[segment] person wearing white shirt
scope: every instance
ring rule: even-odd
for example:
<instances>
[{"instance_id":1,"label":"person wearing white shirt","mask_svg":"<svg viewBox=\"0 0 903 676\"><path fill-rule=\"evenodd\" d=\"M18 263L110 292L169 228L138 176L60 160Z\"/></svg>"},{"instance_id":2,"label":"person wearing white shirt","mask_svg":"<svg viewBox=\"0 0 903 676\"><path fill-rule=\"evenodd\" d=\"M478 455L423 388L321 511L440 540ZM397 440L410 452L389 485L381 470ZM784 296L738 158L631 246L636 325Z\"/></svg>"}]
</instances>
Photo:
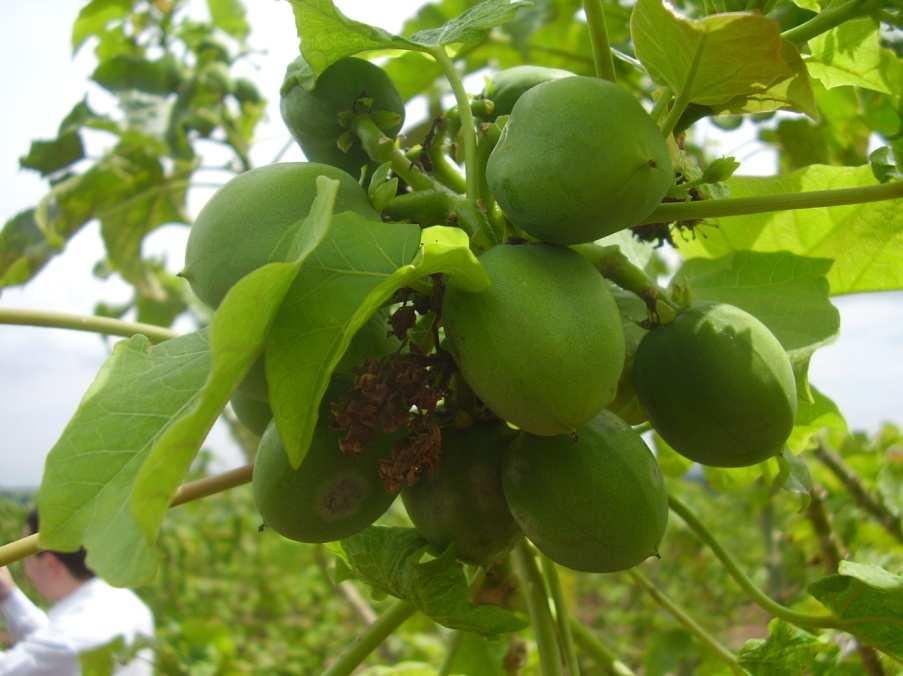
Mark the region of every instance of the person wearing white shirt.
<instances>
[{"instance_id":1,"label":"person wearing white shirt","mask_svg":"<svg viewBox=\"0 0 903 676\"><path fill-rule=\"evenodd\" d=\"M84 549L71 553L42 551L23 560L25 573L40 595L53 605L46 613L29 600L15 584L7 567L0 568L0 613L6 620L8 631L16 643L8 650L0 652L0 676L80 676L79 654L101 647L122 636L127 646L151 641L154 634L153 615L141 599L130 590L113 587L95 576L85 563ZM149 676L153 673L152 650L144 647L126 664L118 665L114 672L115 676ZM30 532L38 532L37 513L33 511L28 517Z\"/></svg>"}]
</instances>

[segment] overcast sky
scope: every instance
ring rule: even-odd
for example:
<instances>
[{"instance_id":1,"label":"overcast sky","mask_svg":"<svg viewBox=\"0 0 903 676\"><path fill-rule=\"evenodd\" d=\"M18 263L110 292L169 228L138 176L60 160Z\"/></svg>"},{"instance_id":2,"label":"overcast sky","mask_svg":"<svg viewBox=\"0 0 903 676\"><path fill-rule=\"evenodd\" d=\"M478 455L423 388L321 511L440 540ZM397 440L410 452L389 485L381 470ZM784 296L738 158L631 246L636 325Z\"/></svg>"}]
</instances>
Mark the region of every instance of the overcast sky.
<instances>
[{"instance_id":1,"label":"overcast sky","mask_svg":"<svg viewBox=\"0 0 903 676\"><path fill-rule=\"evenodd\" d=\"M84 0L31 0L4 3L0 25L0 60L6 97L0 112L0 223L23 208L33 206L45 192L45 185L34 173L18 171L18 158L27 151L30 139L54 137L60 120L85 93L87 78L93 68L90 47L72 61L69 44L71 25ZM108 353L108 346L96 335L39 328L0 326L0 487L28 487L39 483L43 462ZM810 373L813 383L838 402L853 427L875 430L883 420L903 421L903 364L899 349L903 343L903 293L865 295L836 299L842 315L842 333L839 342L816 353ZM0 294L0 306L91 313L96 300L121 301L131 296L128 287L115 280L100 282L90 275L90 266L103 255L97 225L88 226L70 241L64 255L55 259L24 289L8 289ZM251 44L268 51L254 60L260 69L251 74L271 103L268 119L260 128L252 156L256 164L269 163L289 137L278 115L278 89L286 65L298 51L289 4L277 1L253 3ZM751 124L728 136L709 126L706 139L743 162L739 173L770 174L775 170L774 156L754 143ZM350 16L395 31L421 2L414 0L394 0L390 3L370 0L340 0L336 3ZM146 239L145 252L166 254L170 270L180 270L187 229L168 226ZM225 430L217 427L208 442L223 469L240 464L241 458ZM195 212L207 196L195 195L191 206ZM283 159L302 160L300 152L293 148ZM470 89L479 90L478 77Z\"/></svg>"}]
</instances>

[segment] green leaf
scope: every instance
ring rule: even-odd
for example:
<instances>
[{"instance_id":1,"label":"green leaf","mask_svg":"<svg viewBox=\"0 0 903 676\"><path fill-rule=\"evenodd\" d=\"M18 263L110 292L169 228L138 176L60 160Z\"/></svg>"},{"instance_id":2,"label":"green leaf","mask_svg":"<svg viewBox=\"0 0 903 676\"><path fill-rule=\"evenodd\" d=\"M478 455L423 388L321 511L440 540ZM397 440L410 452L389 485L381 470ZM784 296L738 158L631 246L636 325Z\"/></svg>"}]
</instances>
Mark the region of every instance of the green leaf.
<instances>
[{"instance_id":1,"label":"green leaf","mask_svg":"<svg viewBox=\"0 0 903 676\"><path fill-rule=\"evenodd\" d=\"M811 77L818 80L828 89L843 86L854 86L886 93L891 93L882 68L882 54L877 21L869 17L860 17L846 22L835 28L811 39L808 43L811 53L806 62Z\"/></svg>"},{"instance_id":2,"label":"green leaf","mask_svg":"<svg viewBox=\"0 0 903 676\"><path fill-rule=\"evenodd\" d=\"M712 227L702 226L702 236L678 244L685 256L719 257L741 249L768 252L784 251L814 258L831 258L835 261L827 275L832 295L903 288L903 198L856 205L768 213L713 219ZM772 177L733 177L727 182L732 198L863 186L876 184L869 167L834 167L814 165L789 174Z\"/></svg>"},{"instance_id":3,"label":"green leaf","mask_svg":"<svg viewBox=\"0 0 903 676\"><path fill-rule=\"evenodd\" d=\"M133 90L164 96L176 92L181 81L180 64L174 57L168 55L154 61L131 55L120 55L100 63L90 78L108 90L115 93Z\"/></svg>"},{"instance_id":4,"label":"green leaf","mask_svg":"<svg viewBox=\"0 0 903 676\"><path fill-rule=\"evenodd\" d=\"M138 336L118 342L47 458L38 498L41 526L40 540L43 547L64 551L73 551L84 545L88 551L88 565L110 583L124 585L149 578L153 572L142 544L137 524L127 508L135 479L152 446L168 424L190 405L205 381L210 366L209 347L206 332L183 336L152 346L146 337Z\"/></svg>"},{"instance_id":5,"label":"green leaf","mask_svg":"<svg viewBox=\"0 0 903 676\"><path fill-rule=\"evenodd\" d=\"M296 81L309 90L313 88L317 77L329 66L344 57L367 51L393 49L424 52L436 47L457 43L469 43L483 38L488 31L512 19L519 8L528 5L521 0L485 0L467 9L460 15L439 27L419 30L410 38L392 34L384 30L350 19L339 11L331 0L289 0L293 7L303 60L296 68ZM422 76L431 80L442 70L432 65ZM407 87L406 93L411 94L413 89L423 86L425 81L417 77L415 85ZM403 71L410 74L410 65L417 62L412 58L403 63Z\"/></svg>"},{"instance_id":6,"label":"green leaf","mask_svg":"<svg viewBox=\"0 0 903 676\"><path fill-rule=\"evenodd\" d=\"M448 283L473 291L483 290L489 283L488 277L470 250L466 233L459 228L436 226L420 231L417 225L378 222L347 212L337 216L332 231L301 271L276 320L266 346L266 369L271 405L279 432L292 466L299 466L308 448L317 419L319 406L332 373L357 331L399 289L435 273L446 273Z\"/></svg>"},{"instance_id":7,"label":"green leaf","mask_svg":"<svg viewBox=\"0 0 903 676\"><path fill-rule=\"evenodd\" d=\"M520 0L483 0L443 26L419 31L410 36L412 41L427 46L438 46L459 43L470 43L482 39L488 31L513 19L520 8L529 6L533 3Z\"/></svg>"},{"instance_id":8,"label":"green leaf","mask_svg":"<svg viewBox=\"0 0 903 676\"><path fill-rule=\"evenodd\" d=\"M248 36L250 28L247 22L245 7L240 0L207 0L208 8L214 25L238 40L243 40Z\"/></svg>"},{"instance_id":9,"label":"green leaf","mask_svg":"<svg viewBox=\"0 0 903 676\"><path fill-rule=\"evenodd\" d=\"M125 650L125 642L121 636L104 645L79 654L79 662L82 676L111 676L118 665L117 655Z\"/></svg>"},{"instance_id":10,"label":"green leaf","mask_svg":"<svg viewBox=\"0 0 903 676\"><path fill-rule=\"evenodd\" d=\"M831 267L831 261L823 258L808 258L784 252L765 253L750 251L737 251L717 259L690 259L683 264L671 285L687 288L692 299L727 303L739 307L760 319L778 338L793 363L807 362L816 349L833 341L840 331L840 313L829 301L826 276Z\"/></svg>"},{"instance_id":11,"label":"green leaf","mask_svg":"<svg viewBox=\"0 0 903 676\"><path fill-rule=\"evenodd\" d=\"M694 464L694 462L677 453L657 432L653 432L653 439L656 458L662 473L666 476L674 478L682 478L691 468Z\"/></svg>"},{"instance_id":12,"label":"green leaf","mask_svg":"<svg viewBox=\"0 0 903 676\"><path fill-rule=\"evenodd\" d=\"M378 590L409 602L434 621L446 627L490 635L516 631L525 627L526 623L521 617L499 607L488 605L474 605L470 600L470 593L462 565L454 559L454 552L450 549L438 558L428 559L425 554L429 543L414 529L371 526L357 534L340 542L338 546L332 547L347 568L343 574L360 578Z\"/></svg>"},{"instance_id":13,"label":"green leaf","mask_svg":"<svg viewBox=\"0 0 903 676\"><path fill-rule=\"evenodd\" d=\"M669 87L675 94L688 93L690 102L718 106L738 97L764 93L770 87L793 76L794 71L786 56L787 47L779 34L780 28L776 21L756 13L737 12L711 15L701 19L690 19L680 16L660 0L638 0L631 18L631 31L637 56L657 84Z\"/></svg>"},{"instance_id":14,"label":"green leaf","mask_svg":"<svg viewBox=\"0 0 903 676\"><path fill-rule=\"evenodd\" d=\"M28 154L19 159L20 167L37 171L43 176L57 172L84 158L84 149L81 136L77 131L68 131L61 134L58 138L48 141L32 140Z\"/></svg>"},{"instance_id":15,"label":"green leaf","mask_svg":"<svg viewBox=\"0 0 903 676\"><path fill-rule=\"evenodd\" d=\"M773 619L769 624L769 635L767 639L755 639L747 641L738 654L739 664L753 676L797 676L804 673L820 673L812 669L817 656L837 653L837 648L816 636L778 619Z\"/></svg>"},{"instance_id":16,"label":"green leaf","mask_svg":"<svg viewBox=\"0 0 903 676\"><path fill-rule=\"evenodd\" d=\"M504 659L509 647L507 639L502 638L494 639L469 632L464 632L453 659L449 670L449 674L478 674L482 676L508 676L509 672L504 667Z\"/></svg>"},{"instance_id":17,"label":"green leaf","mask_svg":"<svg viewBox=\"0 0 903 676\"><path fill-rule=\"evenodd\" d=\"M772 491L783 490L798 496L800 505L799 510L801 512L807 508L811 501L811 493L813 486L811 475L808 466L802 457L794 455L785 449L777 460L780 469L772 484Z\"/></svg>"},{"instance_id":18,"label":"green leaf","mask_svg":"<svg viewBox=\"0 0 903 676\"><path fill-rule=\"evenodd\" d=\"M383 68L396 87L403 101L407 101L428 90L443 73L441 66L432 58L423 53L409 51L387 60Z\"/></svg>"},{"instance_id":19,"label":"green leaf","mask_svg":"<svg viewBox=\"0 0 903 676\"><path fill-rule=\"evenodd\" d=\"M150 552L169 504L198 450L238 384L263 350L264 342L286 295L305 260L323 240L331 224L331 217L339 182L322 176L317 178L317 196L306 219L294 227L295 234L289 252L290 262L270 263L248 274L232 287L214 314L210 329L211 359L210 373L199 394L156 440L137 475L128 507L144 538L144 550Z\"/></svg>"},{"instance_id":20,"label":"green leaf","mask_svg":"<svg viewBox=\"0 0 903 676\"><path fill-rule=\"evenodd\" d=\"M824 431L828 431L834 440L840 441L847 432L847 427L845 419L834 402L814 387L809 386L814 399L810 402L801 398L798 402L798 407L793 429L787 444L793 453L799 453L811 447L814 438Z\"/></svg>"},{"instance_id":21,"label":"green leaf","mask_svg":"<svg viewBox=\"0 0 903 676\"><path fill-rule=\"evenodd\" d=\"M45 237L36 220L34 209L28 209L17 214L5 223L0 233L0 288L22 284L34 277L43 267L50 258L60 252Z\"/></svg>"},{"instance_id":22,"label":"green leaf","mask_svg":"<svg viewBox=\"0 0 903 676\"><path fill-rule=\"evenodd\" d=\"M298 82L307 89L312 89L319 74L341 58L365 51L388 49L412 49L414 44L405 38L348 18L337 9L331 0L289 0L293 8L297 32L300 39L300 52L305 64L299 64L297 71Z\"/></svg>"},{"instance_id":23,"label":"green leaf","mask_svg":"<svg viewBox=\"0 0 903 676\"><path fill-rule=\"evenodd\" d=\"M838 574L823 578L809 585L808 592L826 606L845 623L845 629L864 642L898 658L903 657L903 578L876 566L861 564L850 561L841 561Z\"/></svg>"},{"instance_id":24,"label":"green leaf","mask_svg":"<svg viewBox=\"0 0 903 676\"><path fill-rule=\"evenodd\" d=\"M73 25L71 40L74 55L89 37L102 35L109 23L117 19L123 19L131 12L135 0L92 0L80 10L80 12Z\"/></svg>"}]
</instances>

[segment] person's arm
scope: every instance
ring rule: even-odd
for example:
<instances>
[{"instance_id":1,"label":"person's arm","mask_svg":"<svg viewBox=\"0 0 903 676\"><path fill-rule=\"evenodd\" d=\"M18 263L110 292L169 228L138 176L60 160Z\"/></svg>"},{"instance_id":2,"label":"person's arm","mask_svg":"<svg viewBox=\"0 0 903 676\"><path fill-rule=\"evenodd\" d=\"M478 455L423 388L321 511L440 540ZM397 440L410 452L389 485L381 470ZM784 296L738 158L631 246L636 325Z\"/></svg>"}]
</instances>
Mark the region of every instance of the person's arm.
<instances>
[{"instance_id":1,"label":"person's arm","mask_svg":"<svg viewBox=\"0 0 903 676\"><path fill-rule=\"evenodd\" d=\"M0 567L0 612L6 621L10 634L17 642L33 632L47 625L49 621L46 613L36 606L16 585L7 567Z\"/></svg>"},{"instance_id":2,"label":"person's arm","mask_svg":"<svg viewBox=\"0 0 903 676\"><path fill-rule=\"evenodd\" d=\"M8 651L0 651L0 676L59 676L79 673L79 661L77 652L72 644L52 632L49 626L32 632Z\"/></svg>"}]
</instances>

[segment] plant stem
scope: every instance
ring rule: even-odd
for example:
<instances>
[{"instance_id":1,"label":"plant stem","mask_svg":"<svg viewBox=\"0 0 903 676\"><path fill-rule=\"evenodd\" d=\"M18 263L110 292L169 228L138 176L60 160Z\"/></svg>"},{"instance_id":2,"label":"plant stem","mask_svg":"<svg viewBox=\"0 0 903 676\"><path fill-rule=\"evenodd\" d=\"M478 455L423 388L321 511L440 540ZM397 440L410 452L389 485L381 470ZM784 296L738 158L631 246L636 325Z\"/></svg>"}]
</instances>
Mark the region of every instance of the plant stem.
<instances>
[{"instance_id":1,"label":"plant stem","mask_svg":"<svg viewBox=\"0 0 903 676\"><path fill-rule=\"evenodd\" d=\"M616 77L605 20L604 11L601 0L583 0L583 6L590 34L590 40L593 51L595 70L598 77L614 82Z\"/></svg>"},{"instance_id":2,"label":"plant stem","mask_svg":"<svg viewBox=\"0 0 903 676\"><path fill-rule=\"evenodd\" d=\"M174 507L202 498L210 496L250 482L253 474L253 463L238 468L181 485L177 490L169 506Z\"/></svg>"},{"instance_id":3,"label":"plant stem","mask_svg":"<svg viewBox=\"0 0 903 676\"><path fill-rule=\"evenodd\" d=\"M653 584L651 580L638 570L632 569L627 571L634 581L646 591L654 601L674 617L677 621L721 658L735 674L742 676L745 672L740 666L735 655L700 625L679 606Z\"/></svg>"},{"instance_id":4,"label":"plant stem","mask_svg":"<svg viewBox=\"0 0 903 676\"><path fill-rule=\"evenodd\" d=\"M562 676L560 652L543 579L537 567L531 551L523 539L512 550L512 562L523 592L539 652L542 676Z\"/></svg>"},{"instance_id":5,"label":"plant stem","mask_svg":"<svg viewBox=\"0 0 903 676\"><path fill-rule=\"evenodd\" d=\"M846 624L840 619L832 615L811 615L794 611L776 602L758 589L740 568L738 563L722 546L681 500L669 494L669 506L690 528L703 543L707 545L744 592L758 605L776 617L803 628L829 628L846 629Z\"/></svg>"},{"instance_id":6,"label":"plant stem","mask_svg":"<svg viewBox=\"0 0 903 676\"><path fill-rule=\"evenodd\" d=\"M446 52L445 47L441 45L430 51L442 67L454 93L461 122L461 130L463 135L466 182L466 194L469 199L476 200L478 195L478 178L476 164L476 136L473 117L466 91L454 64Z\"/></svg>"},{"instance_id":7,"label":"plant stem","mask_svg":"<svg viewBox=\"0 0 903 676\"><path fill-rule=\"evenodd\" d=\"M676 314L666 292L650 279L642 269L636 266L623 254L618 246L603 246L595 244L580 244L571 247L596 268L604 277L623 289L640 297L646 305L650 315L664 323L668 323L673 320Z\"/></svg>"},{"instance_id":8,"label":"plant stem","mask_svg":"<svg viewBox=\"0 0 903 676\"><path fill-rule=\"evenodd\" d=\"M445 657L437 673L437 676L449 676L454 659L462 643L464 634L461 630L456 630L452 635L448 643Z\"/></svg>"},{"instance_id":9,"label":"plant stem","mask_svg":"<svg viewBox=\"0 0 903 676\"><path fill-rule=\"evenodd\" d=\"M5 566L31 555L39 551L39 547L38 542L40 534L36 533L0 546L0 566Z\"/></svg>"},{"instance_id":10,"label":"plant stem","mask_svg":"<svg viewBox=\"0 0 903 676\"><path fill-rule=\"evenodd\" d=\"M580 670L570 624L570 617L557 569L553 561L544 555L540 554L540 560L543 573L555 607L555 618L558 628L564 663L570 676L579 676Z\"/></svg>"},{"instance_id":11,"label":"plant stem","mask_svg":"<svg viewBox=\"0 0 903 676\"><path fill-rule=\"evenodd\" d=\"M357 115L352 121L352 130L358 136L365 151L370 158L378 162L390 162L394 172L400 177L414 190L429 190L437 188L437 184L429 177L421 172L394 143L392 139L384 134L368 115Z\"/></svg>"},{"instance_id":12,"label":"plant stem","mask_svg":"<svg viewBox=\"0 0 903 676\"><path fill-rule=\"evenodd\" d=\"M842 23L859 15L864 14L871 10L872 3L867 0L850 0L847 3L831 7L819 13L815 16L801 24L781 33L781 37L793 43L802 44L815 37L834 28Z\"/></svg>"},{"instance_id":13,"label":"plant stem","mask_svg":"<svg viewBox=\"0 0 903 676\"><path fill-rule=\"evenodd\" d=\"M362 633L353 642L324 673L324 676L346 676L352 673L367 657L374 650L407 619L416 612L416 608L406 601L397 601L382 614Z\"/></svg>"},{"instance_id":14,"label":"plant stem","mask_svg":"<svg viewBox=\"0 0 903 676\"><path fill-rule=\"evenodd\" d=\"M836 478L840 481L860 508L869 513L897 540L903 543L903 528L901 528L901 519L895 516L877 496L873 496L866 488L859 477L843 460L839 455L820 444L814 451L815 457L833 473Z\"/></svg>"},{"instance_id":15,"label":"plant stem","mask_svg":"<svg viewBox=\"0 0 903 676\"><path fill-rule=\"evenodd\" d=\"M253 465L247 465L239 468L184 484L178 488L169 507L173 507L221 492L243 484L249 483L252 477ZM36 533L0 546L0 566L4 566L35 553L39 550L38 540L40 535Z\"/></svg>"},{"instance_id":16,"label":"plant stem","mask_svg":"<svg viewBox=\"0 0 903 676\"><path fill-rule=\"evenodd\" d=\"M581 649L590 655L598 664L617 676L634 676L634 672L629 667L619 660L615 654L604 644L593 635L591 631L576 619L572 617L569 622L575 639Z\"/></svg>"},{"instance_id":17,"label":"plant stem","mask_svg":"<svg viewBox=\"0 0 903 676\"><path fill-rule=\"evenodd\" d=\"M903 197L903 180L889 183L857 187L796 193L783 193L759 196L662 204L638 225L653 223L666 223L685 220L693 220L799 209L818 208L866 203Z\"/></svg>"},{"instance_id":18,"label":"plant stem","mask_svg":"<svg viewBox=\"0 0 903 676\"><path fill-rule=\"evenodd\" d=\"M117 336L130 337L139 334L145 335L153 342L161 342L176 337L177 333L167 328L149 324L128 322L111 318L34 310L27 310L8 308L0 308L0 324L4 324L60 328Z\"/></svg>"}]
</instances>

